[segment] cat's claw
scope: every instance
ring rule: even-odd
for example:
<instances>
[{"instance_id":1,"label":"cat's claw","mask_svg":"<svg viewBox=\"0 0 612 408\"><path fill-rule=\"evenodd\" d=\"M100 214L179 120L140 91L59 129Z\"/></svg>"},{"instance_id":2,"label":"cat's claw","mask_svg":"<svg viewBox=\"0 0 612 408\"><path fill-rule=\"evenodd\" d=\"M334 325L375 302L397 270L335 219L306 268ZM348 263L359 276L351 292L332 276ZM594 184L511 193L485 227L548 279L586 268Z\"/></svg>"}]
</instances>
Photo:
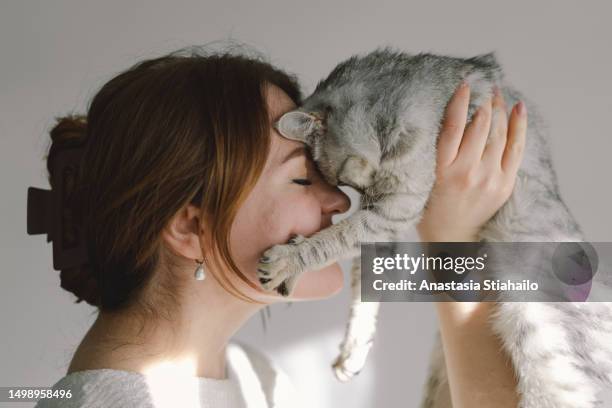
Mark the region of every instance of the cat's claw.
<instances>
[{"instance_id":1,"label":"cat's claw","mask_svg":"<svg viewBox=\"0 0 612 408\"><path fill-rule=\"evenodd\" d=\"M300 235L296 235L289 240L287 244L274 246L266 251L260 259L257 268L257 276L263 288L267 290L276 289L279 294L283 296L287 296L292 292L296 285L298 278L304 269L299 258L299 250L298 245L304 241L305 237Z\"/></svg>"},{"instance_id":2,"label":"cat's claw","mask_svg":"<svg viewBox=\"0 0 612 408\"><path fill-rule=\"evenodd\" d=\"M290 277L281 283L276 289L278 293L285 297L290 295L293 291L294 290L300 275L298 274L297 274L291 277Z\"/></svg>"}]
</instances>

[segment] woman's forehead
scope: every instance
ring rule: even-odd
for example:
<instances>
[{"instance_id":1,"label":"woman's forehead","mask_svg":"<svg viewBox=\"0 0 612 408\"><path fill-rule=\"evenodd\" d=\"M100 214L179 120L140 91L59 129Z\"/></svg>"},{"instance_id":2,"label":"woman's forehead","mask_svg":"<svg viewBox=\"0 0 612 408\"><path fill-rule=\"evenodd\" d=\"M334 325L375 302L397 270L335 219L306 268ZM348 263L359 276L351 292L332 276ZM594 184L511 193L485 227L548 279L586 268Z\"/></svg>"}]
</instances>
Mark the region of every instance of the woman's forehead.
<instances>
[{"instance_id":1,"label":"woman's forehead","mask_svg":"<svg viewBox=\"0 0 612 408\"><path fill-rule=\"evenodd\" d=\"M267 85L266 91L266 95L271 125L285 113L297 107L291 98L280 88L274 85ZM275 167L281 164L286 156L290 154L297 147L304 146L304 144L284 137L272 126L270 126L271 131L270 140L270 150L268 160L268 165L272 165Z\"/></svg>"},{"instance_id":2,"label":"woman's forehead","mask_svg":"<svg viewBox=\"0 0 612 408\"><path fill-rule=\"evenodd\" d=\"M275 130L272 130L270 138L271 138L270 143L269 162L275 166L281 166L288 156L297 156L302 155L306 156L306 145L300 142L288 139L282 136Z\"/></svg>"},{"instance_id":3,"label":"woman's forehead","mask_svg":"<svg viewBox=\"0 0 612 408\"><path fill-rule=\"evenodd\" d=\"M272 123L279 119L283 114L297 107L291 98L280 88L274 85L267 85L266 90L266 98L270 120Z\"/></svg>"}]
</instances>

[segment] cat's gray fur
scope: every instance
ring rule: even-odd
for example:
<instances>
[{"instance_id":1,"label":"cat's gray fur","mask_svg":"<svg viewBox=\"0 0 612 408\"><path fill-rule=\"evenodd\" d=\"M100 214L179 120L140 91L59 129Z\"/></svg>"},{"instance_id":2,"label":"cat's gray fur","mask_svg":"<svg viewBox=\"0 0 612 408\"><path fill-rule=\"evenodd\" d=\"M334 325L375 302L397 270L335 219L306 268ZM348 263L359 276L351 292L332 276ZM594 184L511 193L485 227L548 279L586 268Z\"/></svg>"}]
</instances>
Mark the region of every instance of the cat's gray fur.
<instances>
[{"instance_id":1,"label":"cat's gray fur","mask_svg":"<svg viewBox=\"0 0 612 408\"><path fill-rule=\"evenodd\" d=\"M462 80L469 82L471 93L469 116L491 95L493 85L499 85L509 108L520 99L526 102L529 118L525 151L513 193L508 201L483 228L479 238L485 241L537 242L584 241L584 234L560 196L544 127L534 106L521 95L504 83L502 70L493 53L466 59L428 54L411 55L383 47L363 56L355 56L339 64L294 113L285 115L277 125L285 135L306 143L325 178L332 184L348 184L363 193L360 208L349 217L309 237L297 237L287 245L277 245L266 252L258 267L267 288L278 288L284 294L291 291L299 274L306 269L316 269L339 259L359 255L360 242L395 241L419 221L435 180L436 142L446 105ZM518 390L523 408L572 408L597 406L598 384L612 382L612 342L611 307L609 303L498 303L491 321L493 328L500 336L518 375ZM451 407L443 355L438 349L433 355L431 370L422 407Z\"/></svg>"}]
</instances>

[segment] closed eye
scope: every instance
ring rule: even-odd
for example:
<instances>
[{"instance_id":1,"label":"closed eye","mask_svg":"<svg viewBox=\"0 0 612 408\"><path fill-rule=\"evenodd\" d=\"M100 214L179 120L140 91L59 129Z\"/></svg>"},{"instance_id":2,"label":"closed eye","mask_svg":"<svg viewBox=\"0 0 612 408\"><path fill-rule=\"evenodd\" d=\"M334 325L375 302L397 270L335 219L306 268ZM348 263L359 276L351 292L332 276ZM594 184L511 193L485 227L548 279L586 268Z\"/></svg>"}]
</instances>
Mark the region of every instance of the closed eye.
<instances>
[{"instance_id":1,"label":"closed eye","mask_svg":"<svg viewBox=\"0 0 612 408\"><path fill-rule=\"evenodd\" d=\"M293 179L292 182L294 182L296 184L307 186L313 184L311 183L313 182L308 179Z\"/></svg>"}]
</instances>

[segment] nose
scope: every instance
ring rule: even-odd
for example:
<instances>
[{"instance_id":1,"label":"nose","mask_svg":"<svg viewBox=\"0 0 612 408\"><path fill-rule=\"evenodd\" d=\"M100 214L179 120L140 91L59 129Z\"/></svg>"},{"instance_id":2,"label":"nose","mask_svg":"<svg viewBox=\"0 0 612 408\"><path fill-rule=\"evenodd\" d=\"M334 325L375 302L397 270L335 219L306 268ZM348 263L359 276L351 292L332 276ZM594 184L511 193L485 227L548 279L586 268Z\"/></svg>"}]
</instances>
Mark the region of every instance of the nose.
<instances>
[{"instance_id":1,"label":"nose","mask_svg":"<svg viewBox=\"0 0 612 408\"><path fill-rule=\"evenodd\" d=\"M322 213L330 216L347 212L350 208L350 200L348 196L338 188L326 182L323 181L319 183L320 187L318 194L319 201L321 204L321 209Z\"/></svg>"}]
</instances>

